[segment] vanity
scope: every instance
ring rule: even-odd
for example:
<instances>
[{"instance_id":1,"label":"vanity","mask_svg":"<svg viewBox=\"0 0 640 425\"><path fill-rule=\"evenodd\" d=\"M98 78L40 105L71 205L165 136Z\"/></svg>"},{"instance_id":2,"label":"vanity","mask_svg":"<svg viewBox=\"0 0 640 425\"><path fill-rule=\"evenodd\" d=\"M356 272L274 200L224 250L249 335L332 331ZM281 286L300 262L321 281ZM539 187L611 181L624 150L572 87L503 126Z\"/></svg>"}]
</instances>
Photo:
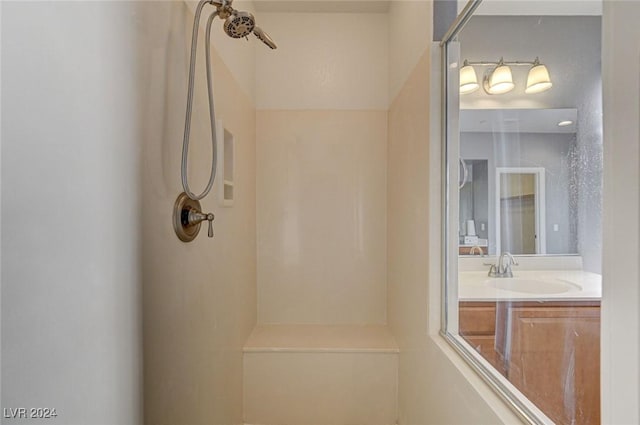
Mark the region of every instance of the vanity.
<instances>
[{"instance_id":1,"label":"vanity","mask_svg":"<svg viewBox=\"0 0 640 425\"><path fill-rule=\"evenodd\" d=\"M476 271L459 271L459 335L491 365L557 424L578 423L583 424L600 424L600 418L600 352L600 314L601 276L580 270L514 270L514 278L489 278L486 271L477 271L478 260L476 260Z\"/></svg>"}]
</instances>

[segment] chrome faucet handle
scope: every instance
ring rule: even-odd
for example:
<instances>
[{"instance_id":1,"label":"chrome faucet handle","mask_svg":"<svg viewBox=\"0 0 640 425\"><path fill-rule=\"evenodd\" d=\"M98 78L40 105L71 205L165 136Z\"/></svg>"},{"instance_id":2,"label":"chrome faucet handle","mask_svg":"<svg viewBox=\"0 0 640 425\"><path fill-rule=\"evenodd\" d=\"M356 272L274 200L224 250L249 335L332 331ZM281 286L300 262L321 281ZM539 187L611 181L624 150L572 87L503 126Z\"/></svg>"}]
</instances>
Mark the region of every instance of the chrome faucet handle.
<instances>
[{"instance_id":1,"label":"chrome faucet handle","mask_svg":"<svg viewBox=\"0 0 640 425\"><path fill-rule=\"evenodd\" d=\"M206 218L208 222L208 237L211 238L214 236L213 231L213 221L215 217L213 213L208 213Z\"/></svg>"},{"instance_id":2,"label":"chrome faucet handle","mask_svg":"<svg viewBox=\"0 0 640 425\"><path fill-rule=\"evenodd\" d=\"M178 197L174 205L173 216L173 224L176 234L181 241L186 242L192 242L198 234L203 221L208 221L208 237L213 238L213 221L215 217L213 213L201 213L202 208L199 201L191 199L187 194L183 192Z\"/></svg>"},{"instance_id":3,"label":"chrome faucet handle","mask_svg":"<svg viewBox=\"0 0 640 425\"><path fill-rule=\"evenodd\" d=\"M203 221L208 221L208 237L213 238L213 221L215 217L213 213L203 213L195 209L190 209L188 215L188 221L189 225L196 225Z\"/></svg>"},{"instance_id":4,"label":"chrome faucet handle","mask_svg":"<svg viewBox=\"0 0 640 425\"><path fill-rule=\"evenodd\" d=\"M501 274L502 277L506 277L509 278L513 277L513 273L511 267L511 265L506 265L504 268L504 269Z\"/></svg>"}]
</instances>

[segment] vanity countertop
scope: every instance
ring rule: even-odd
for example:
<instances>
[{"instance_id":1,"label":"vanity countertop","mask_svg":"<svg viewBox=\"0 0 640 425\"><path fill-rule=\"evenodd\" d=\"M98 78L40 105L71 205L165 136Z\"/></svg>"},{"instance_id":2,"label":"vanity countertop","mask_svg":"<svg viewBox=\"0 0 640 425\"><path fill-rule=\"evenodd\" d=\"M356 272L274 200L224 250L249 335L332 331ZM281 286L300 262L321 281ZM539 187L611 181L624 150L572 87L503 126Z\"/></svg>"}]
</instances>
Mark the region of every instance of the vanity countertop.
<instances>
[{"instance_id":1,"label":"vanity countertop","mask_svg":"<svg viewBox=\"0 0 640 425\"><path fill-rule=\"evenodd\" d=\"M462 301L484 301L501 300L524 301L565 301L588 300L592 301L601 299L602 278L599 274L577 270L537 270L527 271L513 270L513 278L495 278L487 276L487 271L460 271L459 276L458 299Z\"/></svg>"}]
</instances>

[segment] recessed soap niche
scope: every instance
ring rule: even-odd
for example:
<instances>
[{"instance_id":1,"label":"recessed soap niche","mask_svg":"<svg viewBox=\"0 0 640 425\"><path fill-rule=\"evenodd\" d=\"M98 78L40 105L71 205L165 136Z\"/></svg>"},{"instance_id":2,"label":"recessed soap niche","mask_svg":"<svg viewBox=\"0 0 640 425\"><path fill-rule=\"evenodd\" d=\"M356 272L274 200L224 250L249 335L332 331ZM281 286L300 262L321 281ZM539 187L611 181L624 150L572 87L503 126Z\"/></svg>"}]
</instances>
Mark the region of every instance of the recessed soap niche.
<instances>
[{"instance_id":1,"label":"recessed soap niche","mask_svg":"<svg viewBox=\"0 0 640 425\"><path fill-rule=\"evenodd\" d=\"M234 179L235 165L235 140L233 135L229 130L224 127L222 121L218 120L217 123L217 150L218 166L217 170L218 190L219 194L218 197L220 205L227 207L233 206L235 195Z\"/></svg>"}]
</instances>

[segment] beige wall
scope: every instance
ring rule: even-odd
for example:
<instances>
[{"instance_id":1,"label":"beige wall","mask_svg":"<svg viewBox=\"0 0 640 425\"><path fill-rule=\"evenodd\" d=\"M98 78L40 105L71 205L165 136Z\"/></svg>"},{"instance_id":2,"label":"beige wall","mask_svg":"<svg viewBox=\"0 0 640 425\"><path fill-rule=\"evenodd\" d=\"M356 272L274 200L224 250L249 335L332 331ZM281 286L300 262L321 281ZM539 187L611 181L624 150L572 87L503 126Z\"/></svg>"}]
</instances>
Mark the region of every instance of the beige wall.
<instances>
[{"instance_id":1,"label":"beige wall","mask_svg":"<svg viewBox=\"0 0 640 425\"><path fill-rule=\"evenodd\" d=\"M260 13L260 25L266 29L280 47L275 51L263 48L256 49L256 103L259 110L267 109L288 110L295 109L354 110L386 110L388 106L388 32L387 15L380 13Z\"/></svg>"},{"instance_id":2,"label":"beige wall","mask_svg":"<svg viewBox=\"0 0 640 425\"><path fill-rule=\"evenodd\" d=\"M257 96L258 292L258 319L259 323L382 324L386 322L386 222L387 48L387 18L385 14L367 13L292 13L272 14L262 13L259 19L278 43L279 50L257 49Z\"/></svg>"},{"instance_id":3,"label":"beige wall","mask_svg":"<svg viewBox=\"0 0 640 425\"><path fill-rule=\"evenodd\" d=\"M500 424L500 419L491 411L447 357L448 353L435 343L429 333L429 278L430 238L439 238L439 234L431 234L428 221L433 218L429 206L430 179L434 177L430 172L429 119L429 52L426 51L389 110L389 170L388 193L389 202L388 239L388 310L389 324L400 348L399 375L399 424L415 425L430 424Z\"/></svg>"},{"instance_id":4,"label":"beige wall","mask_svg":"<svg viewBox=\"0 0 640 425\"><path fill-rule=\"evenodd\" d=\"M425 408L429 401L430 383L429 368L431 361L427 358L428 336L428 315L427 302L428 298L429 194L429 90L428 86L429 60L427 51L391 106L389 112L388 180L388 321L400 348L399 377L399 424L416 424L427 423Z\"/></svg>"},{"instance_id":5,"label":"beige wall","mask_svg":"<svg viewBox=\"0 0 640 425\"><path fill-rule=\"evenodd\" d=\"M275 111L261 110L257 116L258 140L258 256L259 286L258 319L260 323L364 324L369 323L382 324L386 322L386 111L347 111L331 110L301 111Z\"/></svg>"},{"instance_id":6,"label":"beige wall","mask_svg":"<svg viewBox=\"0 0 640 425\"><path fill-rule=\"evenodd\" d=\"M235 202L232 208L222 208L215 190L202 201L203 210L215 213L214 238L207 238L206 226L194 242L184 244L175 236L171 222L173 202L182 190L180 180L180 163L186 93L187 72L193 15L183 2L149 3L144 16L154 21L152 32L145 35L154 43L153 48L139 52L146 66L141 71L147 76L146 99L151 108L143 118L147 132L143 142L143 207L146 215L141 222L143 233L142 251L144 318L144 380L145 422L152 424L242 424L242 347L256 320L255 109L248 95L214 49L213 60L216 110L218 118L235 137L236 157L235 168ZM190 185L195 192L201 191L209 176L210 146L204 65L203 36L201 32L190 158ZM158 17L158 9L165 12ZM216 23L213 31L220 31Z\"/></svg>"},{"instance_id":7,"label":"beige wall","mask_svg":"<svg viewBox=\"0 0 640 425\"><path fill-rule=\"evenodd\" d=\"M393 102L409 77L414 70L422 56L432 40L432 20L431 16L432 2L428 0L392 0L389 5L388 17L389 33L389 103Z\"/></svg>"},{"instance_id":8,"label":"beige wall","mask_svg":"<svg viewBox=\"0 0 640 425\"><path fill-rule=\"evenodd\" d=\"M518 419L459 357L438 334L440 319L440 176L440 133L432 130L439 126L439 74L432 74L431 49L437 49L437 45L426 45L418 57L417 64L403 83L389 110L388 167L388 283L388 321L400 348L399 375L399 424L412 425L441 424L480 424L521 423ZM420 20L410 19L416 25L431 21L431 3L416 2L406 13L420 13L424 18ZM421 26L413 28L414 34L419 34L425 30ZM408 34L413 30L404 27L401 32ZM410 64L411 58L407 57L404 62Z\"/></svg>"}]
</instances>

